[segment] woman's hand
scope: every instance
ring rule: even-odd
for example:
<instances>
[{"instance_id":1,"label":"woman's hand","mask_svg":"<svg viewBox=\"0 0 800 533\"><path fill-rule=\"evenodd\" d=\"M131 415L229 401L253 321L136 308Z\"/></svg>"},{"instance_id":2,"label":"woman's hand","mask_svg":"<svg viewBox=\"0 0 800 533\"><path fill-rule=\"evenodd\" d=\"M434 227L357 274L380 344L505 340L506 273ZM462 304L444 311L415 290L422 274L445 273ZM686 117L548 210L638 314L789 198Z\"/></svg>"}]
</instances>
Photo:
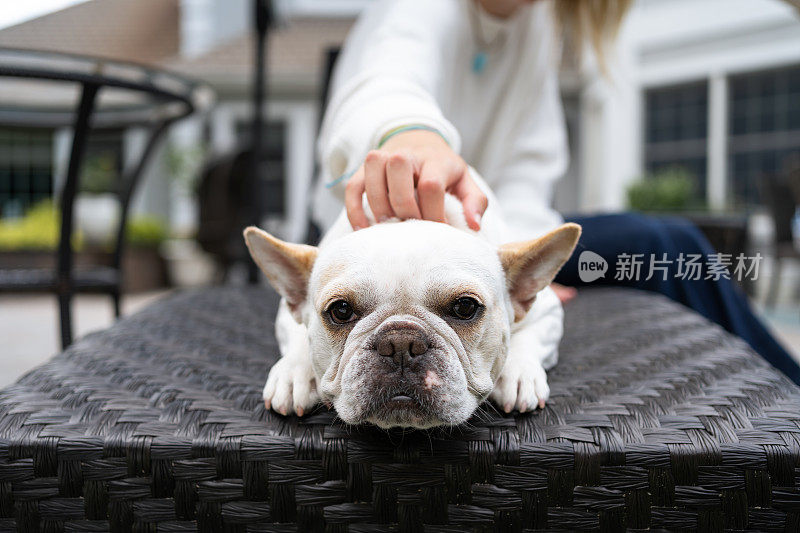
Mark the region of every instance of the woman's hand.
<instances>
[{"instance_id":1,"label":"woman's hand","mask_svg":"<svg viewBox=\"0 0 800 533\"><path fill-rule=\"evenodd\" d=\"M471 178L466 164L437 133L424 130L412 130L393 135L380 149L369 152L363 164L347 183L345 197L345 204L349 221L355 230L366 228L369 224L363 208L362 195L366 192L368 202L377 222L394 217L404 219L415 218L445 223L444 196L447 191L463 203L465 217L469 227L476 231L480 229L480 220L487 207L487 198Z\"/></svg>"},{"instance_id":2,"label":"woman's hand","mask_svg":"<svg viewBox=\"0 0 800 533\"><path fill-rule=\"evenodd\" d=\"M577 290L573 287L564 286L556 283L551 283L551 287L563 305L570 301L574 299L577 295Z\"/></svg>"}]
</instances>

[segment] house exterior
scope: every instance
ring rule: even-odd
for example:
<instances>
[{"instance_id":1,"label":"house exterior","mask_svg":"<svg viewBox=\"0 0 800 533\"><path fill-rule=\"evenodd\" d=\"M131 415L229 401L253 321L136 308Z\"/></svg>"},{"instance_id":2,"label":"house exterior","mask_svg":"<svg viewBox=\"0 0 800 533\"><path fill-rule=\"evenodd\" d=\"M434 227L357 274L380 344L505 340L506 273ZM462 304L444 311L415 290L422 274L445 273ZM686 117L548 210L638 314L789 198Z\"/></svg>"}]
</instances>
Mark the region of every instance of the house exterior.
<instances>
[{"instance_id":1,"label":"house exterior","mask_svg":"<svg viewBox=\"0 0 800 533\"><path fill-rule=\"evenodd\" d=\"M709 206L717 210L751 208L760 204L758 181L781 170L800 153L800 8L787 2L768 0L644 0L635 10L626 28L626 45L631 56L633 117L626 126L634 140L626 157L635 169L651 169L674 162L682 162L696 173L700 190Z\"/></svg>"},{"instance_id":2,"label":"house exterior","mask_svg":"<svg viewBox=\"0 0 800 533\"><path fill-rule=\"evenodd\" d=\"M626 186L647 173L678 164L692 172L699 197L715 210L750 209L759 205L757 182L762 175L775 171L800 150L800 16L797 9L780 0L638 0L621 32L609 78L601 75L590 59L579 69L573 57L565 57L561 79L572 155L570 168L556 190L555 206L564 212L617 210L626 207ZM249 0L93 0L0 31L0 46L59 50L155 64L207 82L217 93L217 103L208 114L187 119L173 129L169 143L148 171L134 208L167 216L176 232L189 233L196 221L188 189L168 179L168 151L205 144L214 154L233 150L243 137L252 109L249 98L253 48ZM297 0L279 2L280 20L269 39L268 54L270 143L280 153L279 172L284 181L281 215L275 217L273 228L289 239L300 240L305 236L319 104L319 90L326 49L340 45L358 13L373 0ZM57 192L69 147L69 131L22 132L0 128L0 210ZM135 159L142 145L143 132L132 129L98 140L99 147L118 153L119 166Z\"/></svg>"}]
</instances>

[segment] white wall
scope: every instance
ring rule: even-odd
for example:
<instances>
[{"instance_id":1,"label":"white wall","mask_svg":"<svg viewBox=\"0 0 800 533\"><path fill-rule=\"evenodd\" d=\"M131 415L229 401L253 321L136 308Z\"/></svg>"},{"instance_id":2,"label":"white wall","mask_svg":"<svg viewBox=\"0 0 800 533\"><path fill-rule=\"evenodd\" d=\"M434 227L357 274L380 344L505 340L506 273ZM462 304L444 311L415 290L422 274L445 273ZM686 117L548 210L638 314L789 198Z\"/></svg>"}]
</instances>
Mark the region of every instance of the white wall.
<instances>
[{"instance_id":1,"label":"white wall","mask_svg":"<svg viewBox=\"0 0 800 533\"><path fill-rule=\"evenodd\" d=\"M273 0L274 4L280 9L281 13L290 16L316 15L337 17L338 16L352 16L357 14L375 0Z\"/></svg>"},{"instance_id":2,"label":"white wall","mask_svg":"<svg viewBox=\"0 0 800 533\"><path fill-rule=\"evenodd\" d=\"M241 34L252 26L252 0L181 0L180 7L180 44L181 54L187 57L194 57L203 54L216 46Z\"/></svg>"},{"instance_id":3,"label":"white wall","mask_svg":"<svg viewBox=\"0 0 800 533\"><path fill-rule=\"evenodd\" d=\"M797 11L787 3L777 0L660 0L645 3L631 13L634 45L638 56L640 84L644 86L662 85L705 78L716 72L736 73L764 69L800 61L800 18Z\"/></svg>"},{"instance_id":4,"label":"white wall","mask_svg":"<svg viewBox=\"0 0 800 533\"><path fill-rule=\"evenodd\" d=\"M153 151L149 160L144 168L131 201L130 215L149 214L167 219L171 208L169 191L170 185L170 178L166 163L165 151L166 147L166 139L162 138L159 144ZM130 128L125 131L123 137L123 167L126 171L134 167L141 159L150 135L149 130L145 128Z\"/></svg>"},{"instance_id":5,"label":"white wall","mask_svg":"<svg viewBox=\"0 0 800 533\"><path fill-rule=\"evenodd\" d=\"M580 158L581 177L580 208L586 212L598 212L619 210L625 208L625 192L628 185L640 175L640 156L635 147L640 133L640 96L636 82L636 65L629 23L621 29L616 48L609 51L607 75L601 73L589 53L584 56L588 58L583 73L584 83L580 100L581 143L573 148L573 157Z\"/></svg>"}]
</instances>

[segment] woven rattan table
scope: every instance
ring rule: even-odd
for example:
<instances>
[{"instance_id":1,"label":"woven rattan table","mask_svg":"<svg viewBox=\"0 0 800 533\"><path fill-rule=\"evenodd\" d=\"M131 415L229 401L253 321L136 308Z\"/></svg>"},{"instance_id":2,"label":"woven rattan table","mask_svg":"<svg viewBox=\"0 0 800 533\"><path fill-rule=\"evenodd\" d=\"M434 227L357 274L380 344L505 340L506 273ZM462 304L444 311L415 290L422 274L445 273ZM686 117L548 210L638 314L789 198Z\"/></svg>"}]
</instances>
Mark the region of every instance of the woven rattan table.
<instances>
[{"instance_id":1,"label":"woven rattan table","mask_svg":"<svg viewBox=\"0 0 800 533\"><path fill-rule=\"evenodd\" d=\"M800 531L800 390L760 360L741 341L665 298L635 291L586 289L569 306L560 364L549 373L552 397L543 412L513 417L498 415L489 406L466 427L444 431L387 433L371 427L344 427L327 409L299 420L266 412L259 396L268 368L277 355L272 325L277 299L265 289L222 288L177 294L99 333L91 335L0 393L0 530L41 531L318 531L467 531L675 529Z\"/></svg>"}]
</instances>

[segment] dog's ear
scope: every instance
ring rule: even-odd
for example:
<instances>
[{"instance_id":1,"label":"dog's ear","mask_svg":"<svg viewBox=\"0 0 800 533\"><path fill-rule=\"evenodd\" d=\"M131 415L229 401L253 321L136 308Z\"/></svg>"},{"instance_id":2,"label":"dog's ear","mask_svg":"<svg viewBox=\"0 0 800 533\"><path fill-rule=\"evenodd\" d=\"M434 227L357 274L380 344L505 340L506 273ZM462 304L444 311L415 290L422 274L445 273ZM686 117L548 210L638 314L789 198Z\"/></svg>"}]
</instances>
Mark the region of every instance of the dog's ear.
<instances>
[{"instance_id":1,"label":"dog's ear","mask_svg":"<svg viewBox=\"0 0 800 533\"><path fill-rule=\"evenodd\" d=\"M285 242L256 227L251 226L245 229L244 237L251 256L264 273L270 283L275 289L286 301L293 315L298 322L302 322L300 310L307 297L308 282L317 254L317 247L300 244L294 244Z\"/></svg>"},{"instance_id":2,"label":"dog's ear","mask_svg":"<svg viewBox=\"0 0 800 533\"><path fill-rule=\"evenodd\" d=\"M567 223L538 239L507 244L500 247L498 253L506 275L507 287L513 305L516 321L521 320L529 310L535 299L537 293L550 284L557 273L573 252L581 233L581 227L573 223Z\"/></svg>"}]
</instances>

